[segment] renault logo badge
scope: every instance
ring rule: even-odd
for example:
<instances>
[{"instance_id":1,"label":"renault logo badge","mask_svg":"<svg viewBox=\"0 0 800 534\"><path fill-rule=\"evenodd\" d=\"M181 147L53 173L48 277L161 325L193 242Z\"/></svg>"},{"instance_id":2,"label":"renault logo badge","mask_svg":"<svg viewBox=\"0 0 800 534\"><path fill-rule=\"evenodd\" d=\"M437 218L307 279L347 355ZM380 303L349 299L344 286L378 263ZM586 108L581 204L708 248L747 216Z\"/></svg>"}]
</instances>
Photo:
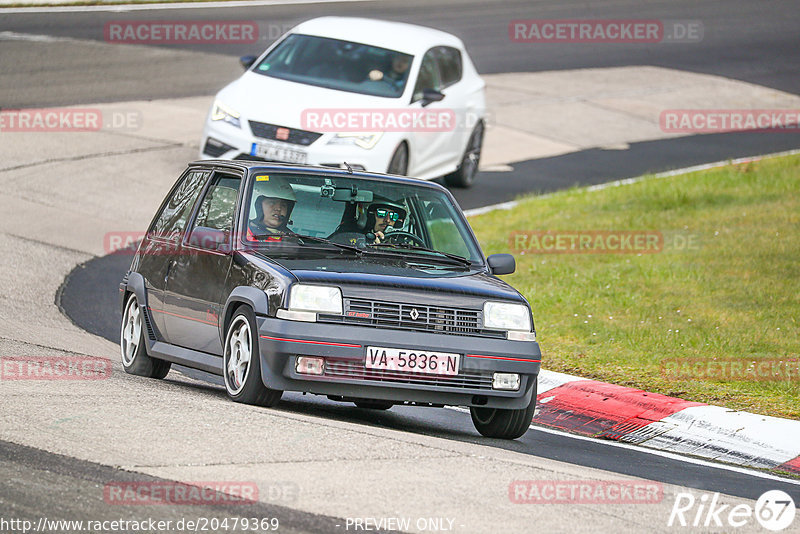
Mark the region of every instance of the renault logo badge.
<instances>
[{"instance_id":1,"label":"renault logo badge","mask_svg":"<svg viewBox=\"0 0 800 534\"><path fill-rule=\"evenodd\" d=\"M410 311L410 316L412 320L417 320L419 316L419 313L416 308L412 308L411 313Z\"/></svg>"}]
</instances>

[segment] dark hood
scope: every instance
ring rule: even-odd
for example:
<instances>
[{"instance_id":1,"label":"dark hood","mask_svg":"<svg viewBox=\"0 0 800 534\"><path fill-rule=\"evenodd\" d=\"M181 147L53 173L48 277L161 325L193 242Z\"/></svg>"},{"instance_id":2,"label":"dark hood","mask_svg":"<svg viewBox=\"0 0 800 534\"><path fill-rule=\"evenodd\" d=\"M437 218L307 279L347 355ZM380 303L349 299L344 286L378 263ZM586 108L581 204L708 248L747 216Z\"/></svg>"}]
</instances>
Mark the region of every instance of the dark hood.
<instances>
[{"instance_id":1,"label":"dark hood","mask_svg":"<svg viewBox=\"0 0 800 534\"><path fill-rule=\"evenodd\" d=\"M465 270L458 267L438 266L443 268L434 268L405 261L401 256L395 260L385 257L373 257L365 256L361 258L321 258L297 259L275 258L279 263L290 271L300 282L316 284L336 285L341 288L345 297L357 297L383 300L395 298L400 301L416 300L409 292L425 293L426 300L445 303L456 295L483 300L492 299L525 302L516 290L496 277L475 269Z\"/></svg>"}]
</instances>

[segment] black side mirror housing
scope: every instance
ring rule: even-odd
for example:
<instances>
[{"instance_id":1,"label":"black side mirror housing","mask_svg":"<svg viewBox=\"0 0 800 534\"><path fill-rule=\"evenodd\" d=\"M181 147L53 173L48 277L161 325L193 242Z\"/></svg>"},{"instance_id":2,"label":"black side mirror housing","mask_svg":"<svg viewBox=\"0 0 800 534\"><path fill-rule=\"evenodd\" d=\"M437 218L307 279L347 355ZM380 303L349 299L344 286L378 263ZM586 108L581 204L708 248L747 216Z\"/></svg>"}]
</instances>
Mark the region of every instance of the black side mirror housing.
<instances>
[{"instance_id":1,"label":"black side mirror housing","mask_svg":"<svg viewBox=\"0 0 800 534\"><path fill-rule=\"evenodd\" d=\"M491 255L486 259L491 273L495 275L503 275L515 273L516 265L514 255L503 253L505 254L495 254Z\"/></svg>"},{"instance_id":2,"label":"black side mirror housing","mask_svg":"<svg viewBox=\"0 0 800 534\"><path fill-rule=\"evenodd\" d=\"M247 70L253 65L257 58L257 56L249 55L245 55L247 56L243 56L239 59L241 66L245 69L243 70Z\"/></svg>"},{"instance_id":3,"label":"black side mirror housing","mask_svg":"<svg viewBox=\"0 0 800 534\"><path fill-rule=\"evenodd\" d=\"M431 103L440 101L444 99L445 95L441 92L434 89L428 88L423 90L423 94L421 102L422 107L425 107Z\"/></svg>"},{"instance_id":4,"label":"black side mirror housing","mask_svg":"<svg viewBox=\"0 0 800 534\"><path fill-rule=\"evenodd\" d=\"M224 231L214 229L205 227L195 227L189 238L189 244L195 246L206 249L227 253L231 249L228 245L228 233Z\"/></svg>"}]
</instances>

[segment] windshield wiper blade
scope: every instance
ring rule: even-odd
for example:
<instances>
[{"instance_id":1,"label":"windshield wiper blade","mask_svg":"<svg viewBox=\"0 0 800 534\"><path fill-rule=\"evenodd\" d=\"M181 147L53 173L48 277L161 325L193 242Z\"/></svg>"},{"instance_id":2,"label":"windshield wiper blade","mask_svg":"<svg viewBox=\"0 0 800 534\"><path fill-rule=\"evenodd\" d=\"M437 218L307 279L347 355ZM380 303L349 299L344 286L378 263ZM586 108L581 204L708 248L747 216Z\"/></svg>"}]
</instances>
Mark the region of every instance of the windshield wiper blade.
<instances>
[{"instance_id":1,"label":"windshield wiper blade","mask_svg":"<svg viewBox=\"0 0 800 534\"><path fill-rule=\"evenodd\" d=\"M464 257L424 247L407 245L395 243L375 243L373 244L368 244L367 247L371 247L394 248L412 251L430 252L455 261L466 266L472 266L472 261ZM430 256L425 255L426 258L430 258Z\"/></svg>"},{"instance_id":2,"label":"windshield wiper blade","mask_svg":"<svg viewBox=\"0 0 800 534\"><path fill-rule=\"evenodd\" d=\"M252 237L257 240L262 239L266 239L270 237L288 237L295 238L300 245L305 245L306 240L312 242L328 244L344 250L348 250L356 253L360 256L364 252L362 249L352 246L335 242L327 239L290 232L281 232L283 233L271 234L259 234Z\"/></svg>"}]
</instances>

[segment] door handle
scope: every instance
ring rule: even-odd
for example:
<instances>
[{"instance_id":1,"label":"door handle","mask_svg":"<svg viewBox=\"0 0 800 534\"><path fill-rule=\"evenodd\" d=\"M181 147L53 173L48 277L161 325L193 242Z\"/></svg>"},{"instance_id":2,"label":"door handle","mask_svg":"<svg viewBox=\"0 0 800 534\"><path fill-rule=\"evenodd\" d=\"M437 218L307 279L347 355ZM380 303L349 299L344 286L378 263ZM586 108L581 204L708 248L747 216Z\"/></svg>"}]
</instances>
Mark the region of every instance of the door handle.
<instances>
[{"instance_id":1,"label":"door handle","mask_svg":"<svg viewBox=\"0 0 800 534\"><path fill-rule=\"evenodd\" d=\"M171 269L174 265L175 264L175 260L170 260L168 263L165 273L164 278L164 284L166 285Z\"/></svg>"}]
</instances>

